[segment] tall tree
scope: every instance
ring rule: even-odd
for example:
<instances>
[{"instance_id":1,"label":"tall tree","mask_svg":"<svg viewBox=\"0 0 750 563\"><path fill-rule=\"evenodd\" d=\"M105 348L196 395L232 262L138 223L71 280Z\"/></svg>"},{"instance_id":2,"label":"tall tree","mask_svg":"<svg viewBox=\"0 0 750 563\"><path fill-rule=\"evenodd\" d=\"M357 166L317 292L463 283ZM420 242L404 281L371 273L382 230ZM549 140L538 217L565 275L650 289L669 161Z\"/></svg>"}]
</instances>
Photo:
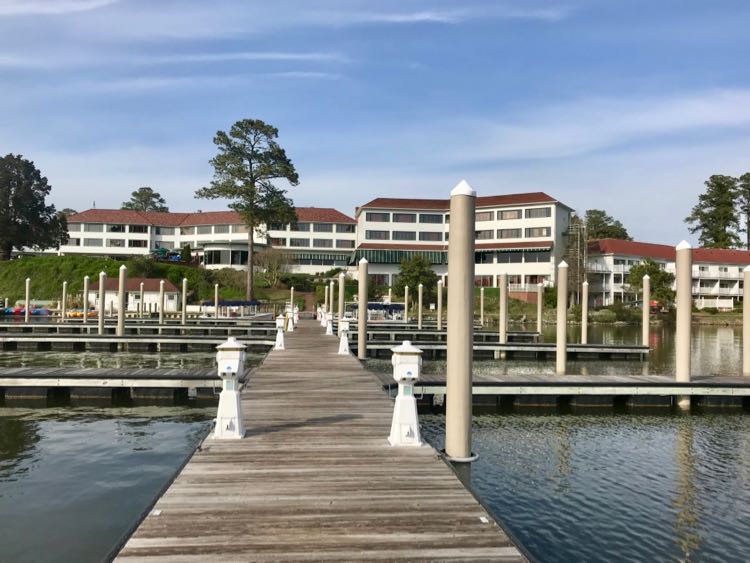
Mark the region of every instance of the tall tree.
<instances>
[{"instance_id":1,"label":"tall tree","mask_svg":"<svg viewBox=\"0 0 750 563\"><path fill-rule=\"evenodd\" d=\"M423 283L423 297L424 303L430 303L436 296L436 286L438 278L437 274L433 271L432 266L427 258L423 256L414 254L414 256L401 262L400 269L394 289L394 296L400 296L404 294L405 285L410 287L410 301L415 302L419 283Z\"/></svg>"},{"instance_id":2,"label":"tall tree","mask_svg":"<svg viewBox=\"0 0 750 563\"><path fill-rule=\"evenodd\" d=\"M77 213L77 211L71 208L65 208L60 211L60 213L63 215L67 217L70 215L78 214Z\"/></svg>"},{"instance_id":3,"label":"tall tree","mask_svg":"<svg viewBox=\"0 0 750 563\"><path fill-rule=\"evenodd\" d=\"M130 201L122 202L121 209L126 210L164 212L168 212L169 210L165 200L161 195L150 187L141 187L132 192Z\"/></svg>"},{"instance_id":4,"label":"tall tree","mask_svg":"<svg viewBox=\"0 0 750 563\"><path fill-rule=\"evenodd\" d=\"M32 247L42 249L53 247L57 248L68 241L67 223L65 216L57 212L54 205L46 205L45 198L49 195L51 188L46 177L43 177L32 161L26 160L20 155L8 154L0 159L0 260L7 260L11 258L13 248Z\"/></svg>"},{"instance_id":5,"label":"tall tree","mask_svg":"<svg viewBox=\"0 0 750 563\"><path fill-rule=\"evenodd\" d=\"M209 187L204 187L196 191L196 197L208 199L224 198L230 200L229 207L240 215L248 228L247 300L254 299L253 268L255 263L253 245L256 231L262 224L277 223L290 223L296 220L293 202L285 196L287 191L276 186L273 181L285 180L292 186L298 185L299 179L293 164L277 141L278 129L260 120L246 119L235 123L228 132L218 131L213 142L218 148L218 153L210 162L214 169L214 177Z\"/></svg>"},{"instance_id":6,"label":"tall tree","mask_svg":"<svg viewBox=\"0 0 750 563\"><path fill-rule=\"evenodd\" d=\"M750 250L750 172L744 174L737 179L737 204L739 213L743 224L740 231L745 233L746 239L745 246L747 250Z\"/></svg>"},{"instance_id":7,"label":"tall tree","mask_svg":"<svg viewBox=\"0 0 750 563\"><path fill-rule=\"evenodd\" d=\"M657 263L650 259L646 259L644 262L631 268L628 278L628 284L633 288L640 292L642 289L644 275L649 275L650 281L652 298L656 299L664 305L671 305L674 301L675 293L672 288L675 278L673 274L666 271Z\"/></svg>"},{"instance_id":8,"label":"tall tree","mask_svg":"<svg viewBox=\"0 0 750 563\"><path fill-rule=\"evenodd\" d=\"M705 183L706 191L699 196L698 204L694 206L691 213L685 220L691 233L699 232L699 241L702 246L712 248L731 248L737 246L739 242L739 221L736 209L737 188L738 180L730 176L720 175L713 175Z\"/></svg>"},{"instance_id":9,"label":"tall tree","mask_svg":"<svg viewBox=\"0 0 750 563\"><path fill-rule=\"evenodd\" d=\"M608 238L627 240L632 240L627 230L620 221L607 214L604 210L591 209L586 211L584 219L588 240L594 240Z\"/></svg>"}]
</instances>

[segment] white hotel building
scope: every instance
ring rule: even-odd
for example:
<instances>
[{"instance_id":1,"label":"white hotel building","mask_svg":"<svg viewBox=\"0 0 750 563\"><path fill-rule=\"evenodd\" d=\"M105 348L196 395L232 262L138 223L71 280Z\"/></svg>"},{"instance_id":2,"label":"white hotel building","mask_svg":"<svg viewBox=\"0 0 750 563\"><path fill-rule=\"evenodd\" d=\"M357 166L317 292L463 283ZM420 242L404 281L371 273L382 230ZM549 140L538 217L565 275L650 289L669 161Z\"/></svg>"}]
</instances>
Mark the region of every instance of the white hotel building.
<instances>
[{"instance_id":1,"label":"white hotel building","mask_svg":"<svg viewBox=\"0 0 750 563\"><path fill-rule=\"evenodd\" d=\"M518 294L536 292L538 283L555 285L555 265L561 261L565 253L565 234L570 224L571 208L544 193L529 193L478 197L476 203L475 283L480 286L497 287L499 273L507 274L511 292ZM363 257L369 261L369 272L375 276L376 284L393 285L402 260L417 254L427 257L437 274L445 278L447 274L447 253L450 228L450 199L411 199L377 198L356 209L357 229L357 247L351 265Z\"/></svg>"}]
</instances>

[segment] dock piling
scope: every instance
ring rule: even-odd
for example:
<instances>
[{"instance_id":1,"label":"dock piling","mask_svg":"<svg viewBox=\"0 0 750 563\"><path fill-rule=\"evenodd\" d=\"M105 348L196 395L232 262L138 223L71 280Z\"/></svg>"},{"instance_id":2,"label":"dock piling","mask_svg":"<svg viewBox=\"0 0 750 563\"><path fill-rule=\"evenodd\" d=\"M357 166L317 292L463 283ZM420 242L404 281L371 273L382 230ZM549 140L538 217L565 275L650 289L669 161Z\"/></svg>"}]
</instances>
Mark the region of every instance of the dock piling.
<instances>
[{"instance_id":1,"label":"dock piling","mask_svg":"<svg viewBox=\"0 0 750 563\"><path fill-rule=\"evenodd\" d=\"M499 343L503 344L507 343L508 306L508 289L507 274L503 273L498 276L499 296Z\"/></svg>"},{"instance_id":2,"label":"dock piling","mask_svg":"<svg viewBox=\"0 0 750 563\"><path fill-rule=\"evenodd\" d=\"M409 298L409 286L407 285L405 286L404 295L404 317L403 322L408 325L409 314L408 316Z\"/></svg>"},{"instance_id":3,"label":"dock piling","mask_svg":"<svg viewBox=\"0 0 750 563\"><path fill-rule=\"evenodd\" d=\"M107 277L106 273L102 271L99 276L99 296L98 319L98 334L103 336L104 332L105 309L106 293L106 285Z\"/></svg>"},{"instance_id":4,"label":"dock piling","mask_svg":"<svg viewBox=\"0 0 750 563\"><path fill-rule=\"evenodd\" d=\"M644 346L649 346L650 336L650 297L651 293L650 288L650 276L647 274L643 276L642 287L642 331L641 344Z\"/></svg>"},{"instance_id":5,"label":"dock piling","mask_svg":"<svg viewBox=\"0 0 750 563\"><path fill-rule=\"evenodd\" d=\"M88 324L89 295L89 291L90 277L86 275L83 281L82 309L83 314L82 321L84 325Z\"/></svg>"},{"instance_id":6,"label":"dock piling","mask_svg":"<svg viewBox=\"0 0 750 563\"><path fill-rule=\"evenodd\" d=\"M181 319L181 324L186 326L187 316L186 318L187 300L188 282L187 278L183 278L182 283L182 288Z\"/></svg>"},{"instance_id":7,"label":"dock piling","mask_svg":"<svg viewBox=\"0 0 750 563\"><path fill-rule=\"evenodd\" d=\"M484 310L485 292L485 288L481 286L480 291L480 326L484 327L485 324L484 319Z\"/></svg>"},{"instance_id":8,"label":"dock piling","mask_svg":"<svg viewBox=\"0 0 750 563\"><path fill-rule=\"evenodd\" d=\"M68 285L68 281L63 282L62 290L61 311L61 315L60 322L65 324L67 313L67 303Z\"/></svg>"},{"instance_id":9,"label":"dock piling","mask_svg":"<svg viewBox=\"0 0 750 563\"><path fill-rule=\"evenodd\" d=\"M421 282L418 286L418 329L421 330L422 328L423 304L423 285Z\"/></svg>"},{"instance_id":10,"label":"dock piling","mask_svg":"<svg viewBox=\"0 0 750 563\"><path fill-rule=\"evenodd\" d=\"M588 327L589 305L589 284L587 280L582 283L581 308L581 344L588 344Z\"/></svg>"},{"instance_id":11,"label":"dock piling","mask_svg":"<svg viewBox=\"0 0 750 563\"><path fill-rule=\"evenodd\" d=\"M750 376L750 299L747 303L743 303L743 376ZM743 288L750 288L750 265L743 270ZM748 289L748 294L750 297L750 289Z\"/></svg>"},{"instance_id":12,"label":"dock piling","mask_svg":"<svg viewBox=\"0 0 750 563\"><path fill-rule=\"evenodd\" d=\"M443 318L443 282L440 278L437 283L437 329L438 331L442 330Z\"/></svg>"},{"instance_id":13,"label":"dock piling","mask_svg":"<svg viewBox=\"0 0 750 563\"><path fill-rule=\"evenodd\" d=\"M139 286L139 315L142 319L143 318L145 310L144 295L144 282L141 282Z\"/></svg>"},{"instance_id":14,"label":"dock piling","mask_svg":"<svg viewBox=\"0 0 750 563\"><path fill-rule=\"evenodd\" d=\"M160 327L159 331L161 334L161 325L163 325L164 319L165 295L164 288L165 284L165 280L160 280L159 287L158 318Z\"/></svg>"},{"instance_id":15,"label":"dock piling","mask_svg":"<svg viewBox=\"0 0 750 563\"><path fill-rule=\"evenodd\" d=\"M558 267L557 307L556 358L556 375L565 375L566 371L567 341L567 306L568 274L568 264L563 260Z\"/></svg>"},{"instance_id":16,"label":"dock piling","mask_svg":"<svg viewBox=\"0 0 750 563\"><path fill-rule=\"evenodd\" d=\"M25 323L28 323L30 319L30 285L31 279L26 277L25 283L24 320Z\"/></svg>"},{"instance_id":17,"label":"dock piling","mask_svg":"<svg viewBox=\"0 0 750 563\"><path fill-rule=\"evenodd\" d=\"M357 355L360 360L365 360L367 357L367 340L368 284L368 262L364 257L359 261L358 270L358 314Z\"/></svg>"},{"instance_id":18,"label":"dock piling","mask_svg":"<svg viewBox=\"0 0 750 563\"><path fill-rule=\"evenodd\" d=\"M116 335L119 336L124 336L124 330L126 307L126 290L127 268L124 264L119 267L118 292L118 311Z\"/></svg>"},{"instance_id":19,"label":"dock piling","mask_svg":"<svg viewBox=\"0 0 750 563\"><path fill-rule=\"evenodd\" d=\"M537 287L537 320L536 318L537 326L537 331L541 336L542 330L543 308L543 284L538 282Z\"/></svg>"},{"instance_id":20,"label":"dock piling","mask_svg":"<svg viewBox=\"0 0 750 563\"><path fill-rule=\"evenodd\" d=\"M338 327L338 335L341 336L341 322L343 321L345 312L345 279L346 275L343 271L339 275L338 305L338 318L339 322Z\"/></svg>"},{"instance_id":21,"label":"dock piling","mask_svg":"<svg viewBox=\"0 0 750 563\"><path fill-rule=\"evenodd\" d=\"M215 313L214 315L217 320L219 317L219 284L215 284L214 289L214 303Z\"/></svg>"},{"instance_id":22,"label":"dock piling","mask_svg":"<svg viewBox=\"0 0 750 563\"><path fill-rule=\"evenodd\" d=\"M691 326L692 304L692 246L686 241L682 241L676 248L676 285L677 289L676 300L677 309L676 316L676 331L675 338L676 360L676 382L691 382ZM677 396L676 401L679 409L685 411L690 410L690 396Z\"/></svg>"}]
</instances>

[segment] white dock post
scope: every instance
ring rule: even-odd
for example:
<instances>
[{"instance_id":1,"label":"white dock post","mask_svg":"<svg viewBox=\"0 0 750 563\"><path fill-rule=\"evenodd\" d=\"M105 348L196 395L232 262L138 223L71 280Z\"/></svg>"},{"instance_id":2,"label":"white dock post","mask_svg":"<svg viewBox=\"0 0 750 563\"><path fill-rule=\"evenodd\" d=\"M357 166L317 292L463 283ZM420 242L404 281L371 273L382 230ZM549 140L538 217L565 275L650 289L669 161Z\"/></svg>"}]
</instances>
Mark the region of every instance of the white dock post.
<instances>
[{"instance_id":1,"label":"white dock post","mask_svg":"<svg viewBox=\"0 0 750 563\"><path fill-rule=\"evenodd\" d=\"M106 273L102 271L99 276L99 290L98 325L98 334L103 336L104 332L104 320L105 312L106 290L106 285L107 277Z\"/></svg>"},{"instance_id":2,"label":"white dock post","mask_svg":"<svg viewBox=\"0 0 750 563\"><path fill-rule=\"evenodd\" d=\"M276 318L276 330L277 328L274 350L285 350L284 331L285 319L284 315Z\"/></svg>"},{"instance_id":3,"label":"white dock post","mask_svg":"<svg viewBox=\"0 0 750 563\"><path fill-rule=\"evenodd\" d=\"M294 310L294 288L292 285L290 288L290 307L293 312Z\"/></svg>"},{"instance_id":4,"label":"white dock post","mask_svg":"<svg viewBox=\"0 0 750 563\"><path fill-rule=\"evenodd\" d=\"M556 375L565 375L566 371L567 347L567 303L568 281L568 264L563 260L558 267L557 306L556 357Z\"/></svg>"},{"instance_id":5,"label":"white dock post","mask_svg":"<svg viewBox=\"0 0 750 563\"><path fill-rule=\"evenodd\" d=\"M63 282L62 292L61 309L60 313L61 315L60 322L65 324L67 312L67 304L68 282L66 281Z\"/></svg>"},{"instance_id":6,"label":"white dock post","mask_svg":"<svg viewBox=\"0 0 750 563\"><path fill-rule=\"evenodd\" d=\"M642 283L643 287L642 322L642 335L641 342L643 346L649 346L650 340L650 302L651 298L650 283L650 276L646 274L643 277Z\"/></svg>"},{"instance_id":7,"label":"white dock post","mask_svg":"<svg viewBox=\"0 0 750 563\"><path fill-rule=\"evenodd\" d=\"M29 324L30 316L30 285L31 279L26 277L25 284L25 294L24 317L24 322Z\"/></svg>"},{"instance_id":8,"label":"white dock post","mask_svg":"<svg viewBox=\"0 0 750 563\"><path fill-rule=\"evenodd\" d=\"M507 274L503 273L498 276L499 296L499 344L507 344L508 309L508 291Z\"/></svg>"},{"instance_id":9,"label":"white dock post","mask_svg":"<svg viewBox=\"0 0 750 563\"><path fill-rule=\"evenodd\" d=\"M83 297L82 301L83 321L83 325L88 324L89 293L90 276L86 275L83 282Z\"/></svg>"},{"instance_id":10,"label":"white dock post","mask_svg":"<svg viewBox=\"0 0 750 563\"><path fill-rule=\"evenodd\" d=\"M334 295L335 293L335 281L331 279L329 289L330 308L330 312L334 315L335 307Z\"/></svg>"},{"instance_id":11,"label":"white dock post","mask_svg":"<svg viewBox=\"0 0 750 563\"><path fill-rule=\"evenodd\" d=\"M421 282L418 286L418 330L422 330L423 301L423 285Z\"/></svg>"},{"instance_id":12,"label":"white dock post","mask_svg":"<svg viewBox=\"0 0 750 563\"><path fill-rule=\"evenodd\" d=\"M145 310L144 295L144 282L140 282L139 287L139 301L140 305L139 314L140 318L143 318Z\"/></svg>"},{"instance_id":13,"label":"white dock post","mask_svg":"<svg viewBox=\"0 0 750 563\"><path fill-rule=\"evenodd\" d=\"M338 304L338 330L337 332L340 337L341 334L341 323L344 319L345 297L345 273L341 272L339 275L339 281Z\"/></svg>"},{"instance_id":14,"label":"white dock post","mask_svg":"<svg viewBox=\"0 0 750 563\"><path fill-rule=\"evenodd\" d=\"M124 331L126 307L126 290L127 268L124 264L119 267L118 290L118 308L117 327L116 332L117 336L124 336Z\"/></svg>"},{"instance_id":15,"label":"white dock post","mask_svg":"<svg viewBox=\"0 0 750 563\"><path fill-rule=\"evenodd\" d=\"M332 312L328 312L327 314L326 312L326 330L325 334L329 336L333 336L334 335L333 330L333 314Z\"/></svg>"},{"instance_id":16,"label":"white dock post","mask_svg":"<svg viewBox=\"0 0 750 563\"><path fill-rule=\"evenodd\" d=\"M215 284L214 289L214 298L215 316L214 314L215 319L219 319L219 284Z\"/></svg>"},{"instance_id":17,"label":"white dock post","mask_svg":"<svg viewBox=\"0 0 750 563\"><path fill-rule=\"evenodd\" d=\"M164 321L164 313L165 301L164 288L165 284L164 280L160 280L159 287L159 299L158 311L159 313L158 320L160 327Z\"/></svg>"},{"instance_id":18,"label":"white dock post","mask_svg":"<svg viewBox=\"0 0 750 563\"><path fill-rule=\"evenodd\" d=\"M481 286L480 291L480 327L484 327L485 323L484 318L484 312L485 292L485 288Z\"/></svg>"},{"instance_id":19,"label":"white dock post","mask_svg":"<svg viewBox=\"0 0 750 563\"><path fill-rule=\"evenodd\" d=\"M438 331L442 330L443 320L443 282L440 278L437 283L437 329Z\"/></svg>"},{"instance_id":20,"label":"white dock post","mask_svg":"<svg viewBox=\"0 0 750 563\"><path fill-rule=\"evenodd\" d=\"M231 336L227 341L217 347L217 356L218 374L222 379L222 390L220 395L216 421L213 437L217 439L242 439L245 432L239 388L239 380L244 373L245 353L245 345L238 342Z\"/></svg>"},{"instance_id":21,"label":"white dock post","mask_svg":"<svg viewBox=\"0 0 750 563\"><path fill-rule=\"evenodd\" d=\"M339 320L340 339L340 343L338 353L338 355L350 355L348 333L349 335L350 324L348 320Z\"/></svg>"},{"instance_id":22,"label":"white dock post","mask_svg":"<svg viewBox=\"0 0 750 563\"><path fill-rule=\"evenodd\" d=\"M388 303L391 304L392 304L392 287L389 287L388 292Z\"/></svg>"},{"instance_id":23,"label":"white dock post","mask_svg":"<svg viewBox=\"0 0 750 563\"><path fill-rule=\"evenodd\" d=\"M474 256L476 192L463 180L452 190L450 202L451 229L448 254L448 290L447 345L446 415L445 450L448 459L454 462L469 462L476 459L471 450L472 403L473 333L474 304L473 300L475 263Z\"/></svg>"},{"instance_id":24,"label":"white dock post","mask_svg":"<svg viewBox=\"0 0 750 563\"><path fill-rule=\"evenodd\" d=\"M408 319L409 317L408 313L409 301L409 287L410 286L406 285L404 291L404 317L403 321L406 325L408 323Z\"/></svg>"},{"instance_id":25,"label":"white dock post","mask_svg":"<svg viewBox=\"0 0 750 563\"><path fill-rule=\"evenodd\" d=\"M542 323L543 316L543 284L538 282L537 287L537 331L540 336L540 341L541 339L542 328L543 322Z\"/></svg>"},{"instance_id":26,"label":"white dock post","mask_svg":"<svg viewBox=\"0 0 750 563\"><path fill-rule=\"evenodd\" d=\"M328 284L327 284L325 285L324 286L324 310L328 310Z\"/></svg>"},{"instance_id":27,"label":"white dock post","mask_svg":"<svg viewBox=\"0 0 750 563\"><path fill-rule=\"evenodd\" d=\"M676 382L691 382L691 326L692 304L692 247L687 241L682 241L676 248L676 285L677 289L676 300L677 309L676 316L676 333L675 337L676 359ZM690 396L676 396L677 407L684 412L690 409Z\"/></svg>"},{"instance_id":28,"label":"white dock post","mask_svg":"<svg viewBox=\"0 0 750 563\"><path fill-rule=\"evenodd\" d=\"M743 270L743 376L750 376L750 265Z\"/></svg>"},{"instance_id":29,"label":"white dock post","mask_svg":"<svg viewBox=\"0 0 750 563\"><path fill-rule=\"evenodd\" d=\"M582 284L581 309L581 344L588 344L588 316L589 286L589 282L585 281Z\"/></svg>"},{"instance_id":30,"label":"white dock post","mask_svg":"<svg viewBox=\"0 0 750 563\"><path fill-rule=\"evenodd\" d=\"M408 341L404 341L400 346L392 348L392 355L393 377L398 383L398 393L395 401L390 434L388 440L391 446L414 446L418 447L423 445L420 433L416 400L414 396L413 387L420 375L420 370L422 363L422 350L415 347Z\"/></svg>"},{"instance_id":31,"label":"white dock post","mask_svg":"<svg viewBox=\"0 0 750 563\"><path fill-rule=\"evenodd\" d=\"M359 261L358 270L358 331L357 335L358 339L357 350L358 359L362 360L366 360L367 356L367 340L368 286L368 262L364 257Z\"/></svg>"},{"instance_id":32,"label":"white dock post","mask_svg":"<svg viewBox=\"0 0 750 563\"><path fill-rule=\"evenodd\" d=\"M182 292L181 315L181 323L183 326L186 325L187 315L186 311L187 307L187 300L188 282L187 278L183 278L182 283Z\"/></svg>"}]
</instances>

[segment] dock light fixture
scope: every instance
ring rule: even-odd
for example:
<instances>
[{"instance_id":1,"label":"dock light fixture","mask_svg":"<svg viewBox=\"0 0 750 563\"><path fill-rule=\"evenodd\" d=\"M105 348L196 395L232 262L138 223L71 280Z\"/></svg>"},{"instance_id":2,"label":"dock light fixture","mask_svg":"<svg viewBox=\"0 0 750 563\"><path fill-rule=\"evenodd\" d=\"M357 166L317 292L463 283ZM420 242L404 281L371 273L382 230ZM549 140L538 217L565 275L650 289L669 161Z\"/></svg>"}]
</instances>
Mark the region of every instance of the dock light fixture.
<instances>
[{"instance_id":1,"label":"dock light fixture","mask_svg":"<svg viewBox=\"0 0 750 563\"><path fill-rule=\"evenodd\" d=\"M285 350L284 334L284 330L285 320L284 316L279 316L276 320L276 330L277 328L274 350Z\"/></svg>"},{"instance_id":2,"label":"dock light fixture","mask_svg":"<svg viewBox=\"0 0 750 563\"><path fill-rule=\"evenodd\" d=\"M398 383L398 394L395 400L391 429L388 440L391 446L422 446L417 410L417 406L413 390L414 383L419 379L422 362L422 350L412 345L410 341L403 341L401 345L391 349L392 353L393 377Z\"/></svg>"},{"instance_id":3,"label":"dock light fixture","mask_svg":"<svg viewBox=\"0 0 750 563\"><path fill-rule=\"evenodd\" d=\"M333 314L332 312L328 312L327 314L326 312L326 333L324 334L332 336L333 334Z\"/></svg>"},{"instance_id":4,"label":"dock light fixture","mask_svg":"<svg viewBox=\"0 0 750 563\"><path fill-rule=\"evenodd\" d=\"M285 314L287 323L286 322L287 332L293 333L294 331L294 318L293 313L291 310L287 310Z\"/></svg>"},{"instance_id":5,"label":"dock light fixture","mask_svg":"<svg viewBox=\"0 0 750 563\"><path fill-rule=\"evenodd\" d=\"M338 353L340 355L349 355L349 338L348 338L350 327L350 322L347 320L339 320L340 336L340 343Z\"/></svg>"},{"instance_id":6,"label":"dock light fixture","mask_svg":"<svg viewBox=\"0 0 750 563\"><path fill-rule=\"evenodd\" d=\"M237 341L234 337L230 337L226 342L218 346L216 356L219 376L222 380L222 390L220 396L217 417L213 437L217 439L242 439L245 433L239 388L240 384L239 379L244 373L245 355L245 345Z\"/></svg>"}]
</instances>

